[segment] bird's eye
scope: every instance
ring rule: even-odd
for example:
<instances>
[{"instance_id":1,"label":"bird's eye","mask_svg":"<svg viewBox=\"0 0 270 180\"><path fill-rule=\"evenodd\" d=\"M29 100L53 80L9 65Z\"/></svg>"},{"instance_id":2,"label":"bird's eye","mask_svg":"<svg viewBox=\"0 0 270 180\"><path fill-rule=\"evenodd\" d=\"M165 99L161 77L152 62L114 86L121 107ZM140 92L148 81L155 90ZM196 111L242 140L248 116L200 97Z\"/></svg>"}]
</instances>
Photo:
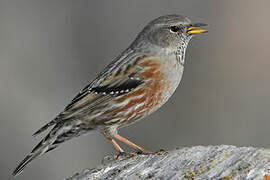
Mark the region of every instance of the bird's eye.
<instances>
[{"instance_id":1,"label":"bird's eye","mask_svg":"<svg viewBox=\"0 0 270 180\"><path fill-rule=\"evenodd\" d=\"M180 27L176 26L171 26L170 29L171 32L174 33L178 32L180 29Z\"/></svg>"}]
</instances>

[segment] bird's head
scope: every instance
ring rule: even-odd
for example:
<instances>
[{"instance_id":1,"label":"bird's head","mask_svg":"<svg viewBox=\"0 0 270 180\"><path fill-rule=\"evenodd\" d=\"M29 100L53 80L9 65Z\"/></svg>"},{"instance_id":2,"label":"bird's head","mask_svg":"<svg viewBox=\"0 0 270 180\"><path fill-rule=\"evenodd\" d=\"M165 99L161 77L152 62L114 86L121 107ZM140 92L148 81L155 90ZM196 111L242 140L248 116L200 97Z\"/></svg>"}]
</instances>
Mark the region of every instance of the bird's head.
<instances>
[{"instance_id":1,"label":"bird's head","mask_svg":"<svg viewBox=\"0 0 270 180\"><path fill-rule=\"evenodd\" d=\"M187 45L189 41L194 35L207 32L206 30L200 28L201 26L205 26L207 24L197 23L192 24L190 20L186 17L179 15L165 15L167 16L162 16L155 19L145 26L145 27L135 40L135 44L140 45L145 44L149 45L150 44L154 45L153 48L157 47L159 48L166 49L170 51L173 51L179 49L179 47Z\"/></svg>"}]
</instances>

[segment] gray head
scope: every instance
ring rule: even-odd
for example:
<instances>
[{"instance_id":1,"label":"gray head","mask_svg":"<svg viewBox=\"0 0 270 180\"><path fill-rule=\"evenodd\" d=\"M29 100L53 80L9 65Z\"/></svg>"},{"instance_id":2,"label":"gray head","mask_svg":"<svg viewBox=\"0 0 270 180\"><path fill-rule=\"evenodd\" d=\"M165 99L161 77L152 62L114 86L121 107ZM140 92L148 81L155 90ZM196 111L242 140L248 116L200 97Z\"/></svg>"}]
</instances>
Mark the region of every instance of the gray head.
<instances>
[{"instance_id":1,"label":"gray head","mask_svg":"<svg viewBox=\"0 0 270 180\"><path fill-rule=\"evenodd\" d=\"M165 15L167 16L162 16L155 19L148 24L137 37L133 44L133 47L138 47L144 46L144 48L150 44L157 47L158 49L160 48L171 51L175 51L182 47L182 46L186 46L193 35L205 32L207 31L199 28L199 27L207 24L200 24L202 23L192 24L191 22L187 17L179 15Z\"/></svg>"}]
</instances>

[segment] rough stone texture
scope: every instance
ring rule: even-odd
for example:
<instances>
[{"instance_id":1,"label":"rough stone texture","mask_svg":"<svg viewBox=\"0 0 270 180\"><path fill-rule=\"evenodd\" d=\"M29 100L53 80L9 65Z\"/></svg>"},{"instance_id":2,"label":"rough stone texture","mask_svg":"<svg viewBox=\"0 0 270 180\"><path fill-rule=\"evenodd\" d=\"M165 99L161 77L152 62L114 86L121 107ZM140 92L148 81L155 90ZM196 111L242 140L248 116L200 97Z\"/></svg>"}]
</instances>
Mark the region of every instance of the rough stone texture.
<instances>
[{"instance_id":1,"label":"rough stone texture","mask_svg":"<svg viewBox=\"0 0 270 180\"><path fill-rule=\"evenodd\" d=\"M245 147L238 147L226 145L221 145L219 146L201 146L181 148L172 151L161 155L137 155L133 157L120 160L114 160L105 163L95 168L78 173L67 179L68 180L88 180L107 179L105 180L114 179L151 179L194 180L217 179L224 180L231 179L262 180L270 180L270 176L266 175L270 173L270 150L261 148Z\"/></svg>"}]
</instances>

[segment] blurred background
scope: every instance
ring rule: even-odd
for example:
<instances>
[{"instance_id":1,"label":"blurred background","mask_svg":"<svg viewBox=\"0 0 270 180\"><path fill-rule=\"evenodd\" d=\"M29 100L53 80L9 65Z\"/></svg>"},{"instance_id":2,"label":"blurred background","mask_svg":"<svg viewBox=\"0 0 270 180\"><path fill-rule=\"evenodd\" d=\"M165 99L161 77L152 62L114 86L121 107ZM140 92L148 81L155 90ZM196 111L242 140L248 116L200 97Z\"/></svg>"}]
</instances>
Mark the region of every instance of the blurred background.
<instances>
[{"instance_id":1,"label":"blurred background","mask_svg":"<svg viewBox=\"0 0 270 180\"><path fill-rule=\"evenodd\" d=\"M41 137L30 137L36 130L52 119L66 106L79 90L92 80L99 71L130 44L140 30L151 20L159 16L167 14L182 14L188 16L195 22L209 23L209 33L193 38L187 50L185 70L181 85L168 103L157 112L132 126L120 130L121 135L133 141L149 150L156 151L160 149L171 149L182 146L229 144L240 146L257 146L270 148L270 85L269 81L270 71L270 54L269 45L270 35L269 12L270 0L255 1L251 0L228 0L224 1L206 0L202 1L194 0L179 1L145 0L130 1L122 0L107 1L73 0L38 1L33 0L0 0L0 144L0 179L10 179L12 171L19 162L37 144ZM91 134L71 140L43 157L40 161L36 160L17 179L27 180L32 179L62 179L86 168L92 168L100 164L104 156L115 153L110 144L98 133Z\"/></svg>"}]
</instances>

